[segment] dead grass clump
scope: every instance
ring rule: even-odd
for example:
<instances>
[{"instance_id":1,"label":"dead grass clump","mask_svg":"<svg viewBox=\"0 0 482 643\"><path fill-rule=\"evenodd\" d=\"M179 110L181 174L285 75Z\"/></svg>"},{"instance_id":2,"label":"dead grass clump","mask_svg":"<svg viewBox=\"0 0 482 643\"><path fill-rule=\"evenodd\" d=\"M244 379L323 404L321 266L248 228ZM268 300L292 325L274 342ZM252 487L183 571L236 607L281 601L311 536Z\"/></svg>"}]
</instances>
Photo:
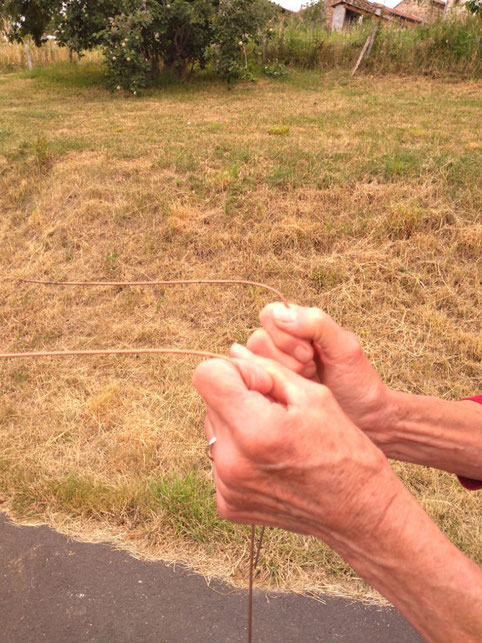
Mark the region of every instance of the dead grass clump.
<instances>
[{"instance_id":1,"label":"dead grass clump","mask_svg":"<svg viewBox=\"0 0 482 643\"><path fill-rule=\"evenodd\" d=\"M55 92L43 77L33 81L14 75L0 79L9 90L0 94L0 209L0 239L2 348L9 350L151 346L189 347L225 352L233 341L244 341L257 324L258 311L271 298L258 289L193 287L51 289L19 283L22 278L149 280L163 278L244 278L269 282L292 301L322 307L359 336L370 358L392 388L455 399L478 392L482 381L480 331L481 263L480 190L481 150L469 143L480 139L478 84L451 84L395 78L346 80L301 74L280 84L265 82L227 92L216 84L195 82L188 90L172 87L135 101L74 84L75 72L67 85L57 79ZM143 356L0 362L0 491L12 513L26 521L43 520L66 532L91 539L108 539L144 557L184 560L207 575L245 583L246 529L222 522L217 515L205 446L202 404L190 385L195 358ZM262 556L258 582L265 586L373 596L331 550L314 540L272 530ZM479 563L482 553L474 521L481 508L481 496L469 494L446 474L397 464L397 472L456 544ZM37 137L43 137L49 162L39 167ZM282 137L268 134L273 126L289 128ZM17 108L28 98L28 109L20 115ZM425 135L411 136L415 127ZM443 113L443 120L426 116Z\"/></svg>"}]
</instances>

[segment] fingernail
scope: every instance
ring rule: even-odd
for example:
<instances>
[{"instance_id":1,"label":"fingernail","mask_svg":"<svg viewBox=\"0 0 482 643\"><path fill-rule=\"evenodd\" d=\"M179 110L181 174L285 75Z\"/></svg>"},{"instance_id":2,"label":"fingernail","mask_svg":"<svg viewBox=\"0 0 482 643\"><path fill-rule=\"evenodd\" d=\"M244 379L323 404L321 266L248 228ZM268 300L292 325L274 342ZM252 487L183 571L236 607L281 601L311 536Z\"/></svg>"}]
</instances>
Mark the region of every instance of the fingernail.
<instances>
[{"instance_id":1,"label":"fingernail","mask_svg":"<svg viewBox=\"0 0 482 643\"><path fill-rule=\"evenodd\" d=\"M284 323L290 323L295 321L297 316L295 310L291 308L287 308L283 305L279 304L281 305L274 307L273 314L277 321Z\"/></svg>"},{"instance_id":2,"label":"fingernail","mask_svg":"<svg viewBox=\"0 0 482 643\"><path fill-rule=\"evenodd\" d=\"M313 358L313 354L311 350L304 346L300 345L295 348L293 352L294 357L300 362L305 363L309 361Z\"/></svg>"}]
</instances>

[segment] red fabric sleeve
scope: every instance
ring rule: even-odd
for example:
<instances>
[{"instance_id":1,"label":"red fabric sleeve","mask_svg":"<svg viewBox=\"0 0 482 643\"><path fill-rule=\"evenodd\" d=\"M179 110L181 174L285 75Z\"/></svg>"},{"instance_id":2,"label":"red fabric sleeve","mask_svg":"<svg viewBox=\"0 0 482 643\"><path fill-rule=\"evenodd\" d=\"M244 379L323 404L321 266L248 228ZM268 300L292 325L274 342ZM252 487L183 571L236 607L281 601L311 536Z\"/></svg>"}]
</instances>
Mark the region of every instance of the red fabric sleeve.
<instances>
[{"instance_id":1,"label":"red fabric sleeve","mask_svg":"<svg viewBox=\"0 0 482 643\"><path fill-rule=\"evenodd\" d=\"M477 490L482 489L482 481L478 481L460 476L457 476L460 482L466 489L471 490ZM471 400L476 402L482 404L482 395L477 395L471 397L463 398L463 400Z\"/></svg>"}]
</instances>

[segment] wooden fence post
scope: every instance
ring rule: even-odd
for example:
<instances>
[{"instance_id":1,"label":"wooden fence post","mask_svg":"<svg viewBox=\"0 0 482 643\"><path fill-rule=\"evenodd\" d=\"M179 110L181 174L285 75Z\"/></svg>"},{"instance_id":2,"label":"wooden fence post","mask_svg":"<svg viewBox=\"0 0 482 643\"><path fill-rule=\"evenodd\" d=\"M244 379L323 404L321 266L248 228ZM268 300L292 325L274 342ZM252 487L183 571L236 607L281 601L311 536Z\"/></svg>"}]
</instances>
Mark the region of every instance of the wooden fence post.
<instances>
[{"instance_id":1,"label":"wooden fence post","mask_svg":"<svg viewBox=\"0 0 482 643\"><path fill-rule=\"evenodd\" d=\"M26 42L24 45L24 46L27 62L28 67L29 71L32 71L33 67L32 59L31 58L29 46Z\"/></svg>"},{"instance_id":2,"label":"wooden fence post","mask_svg":"<svg viewBox=\"0 0 482 643\"><path fill-rule=\"evenodd\" d=\"M352 78L360 66L360 65L364 57L369 55L371 51L374 41L376 33L378 29L378 26L375 26L371 34L367 39L362 49L358 59L351 73Z\"/></svg>"}]
</instances>

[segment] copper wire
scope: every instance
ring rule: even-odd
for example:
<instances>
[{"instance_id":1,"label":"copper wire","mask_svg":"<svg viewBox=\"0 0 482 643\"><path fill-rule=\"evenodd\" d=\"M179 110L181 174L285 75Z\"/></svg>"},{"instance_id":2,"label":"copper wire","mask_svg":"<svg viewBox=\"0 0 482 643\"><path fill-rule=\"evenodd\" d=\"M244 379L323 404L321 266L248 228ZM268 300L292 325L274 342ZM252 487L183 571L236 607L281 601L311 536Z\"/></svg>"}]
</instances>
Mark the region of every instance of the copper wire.
<instances>
[{"instance_id":1,"label":"copper wire","mask_svg":"<svg viewBox=\"0 0 482 643\"><path fill-rule=\"evenodd\" d=\"M281 292L271 286L258 282L246 280L203 279L195 280L167 280L145 281L75 281L65 282L53 281L33 280L21 280L26 283L30 283L46 285L67 286L137 286L178 285L210 284L227 285L244 285L262 288L275 294L282 302L285 306L289 308L289 304Z\"/></svg>"},{"instance_id":2,"label":"copper wire","mask_svg":"<svg viewBox=\"0 0 482 643\"><path fill-rule=\"evenodd\" d=\"M251 524L250 543L250 559L249 578L248 601L248 643L252 643L252 614L253 592L253 585L254 563L254 552L255 530L255 526Z\"/></svg>"},{"instance_id":3,"label":"copper wire","mask_svg":"<svg viewBox=\"0 0 482 643\"><path fill-rule=\"evenodd\" d=\"M263 283L246 280L203 279L197 280L179 280L137 281L126 282L118 281L75 281L67 282L32 280L22 280L26 283L61 286L140 286L209 284L228 285L242 285L262 288L275 294L288 309L290 307L284 296L276 289ZM207 351L166 348L142 348L138 349L106 349L49 351L14 353L0 353L0 358L56 357L77 356L113 355L154 354L169 354L192 355L210 358L221 358L229 361L227 356ZM248 643L252 643L252 614L253 592L253 577L257 566L264 535L265 527L262 526L255 556L254 554L255 532L255 526L252 524L250 538L250 557L248 603ZM209 458L213 460L212 455L206 451ZM317 356L315 349L315 362Z\"/></svg>"},{"instance_id":4,"label":"copper wire","mask_svg":"<svg viewBox=\"0 0 482 643\"><path fill-rule=\"evenodd\" d=\"M0 353L0 358L16 358L39 357L53 357L76 356L107 355L113 355L158 354L169 354L192 355L211 358L221 358L227 360L231 359L223 355L206 351L182 349L162 348L140 348L138 349L108 349L76 350L54 351L27 352L19 353Z\"/></svg>"}]
</instances>

